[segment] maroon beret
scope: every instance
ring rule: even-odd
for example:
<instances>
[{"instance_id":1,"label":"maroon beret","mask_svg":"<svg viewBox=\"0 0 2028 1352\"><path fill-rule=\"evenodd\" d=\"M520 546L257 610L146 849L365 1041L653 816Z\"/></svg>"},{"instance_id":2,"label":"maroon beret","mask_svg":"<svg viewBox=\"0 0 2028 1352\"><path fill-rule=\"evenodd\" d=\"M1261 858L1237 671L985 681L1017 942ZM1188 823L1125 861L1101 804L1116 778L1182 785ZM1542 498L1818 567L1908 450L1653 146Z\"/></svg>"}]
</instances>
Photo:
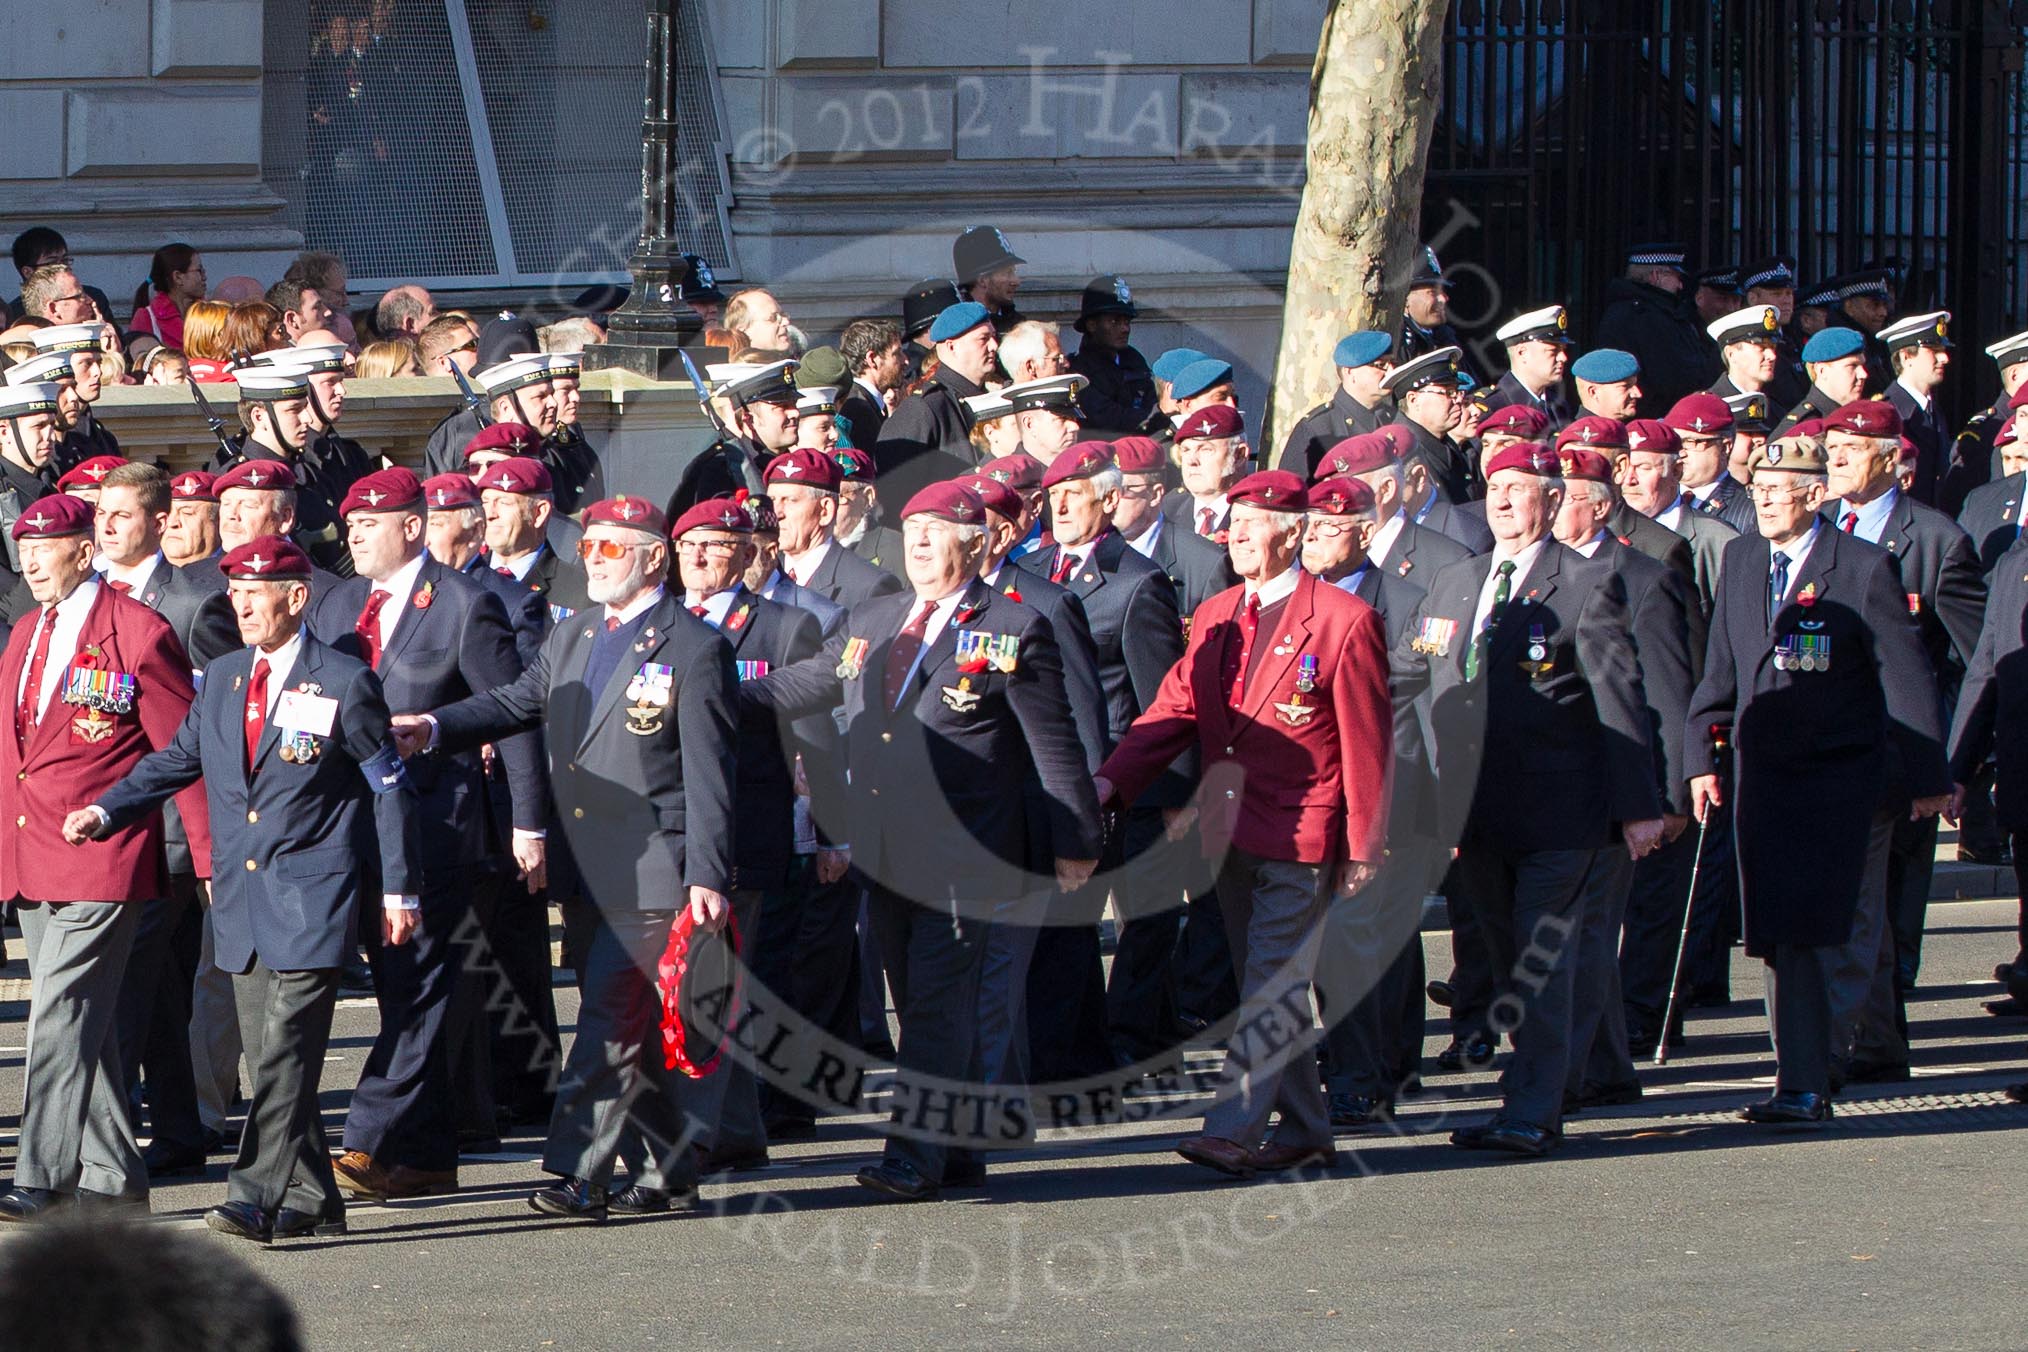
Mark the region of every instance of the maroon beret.
<instances>
[{"instance_id":1,"label":"maroon beret","mask_svg":"<svg viewBox=\"0 0 2028 1352\"><path fill-rule=\"evenodd\" d=\"M1390 446L1397 459L1405 459L1415 447L1414 433L1404 423L1388 423L1372 433Z\"/></svg>"},{"instance_id":2,"label":"maroon beret","mask_svg":"<svg viewBox=\"0 0 2028 1352\"><path fill-rule=\"evenodd\" d=\"M61 491L68 491L75 488L95 488L101 486L105 478L113 469L128 462L123 456L101 455L87 458L59 478L56 487Z\"/></svg>"},{"instance_id":3,"label":"maroon beret","mask_svg":"<svg viewBox=\"0 0 2028 1352\"><path fill-rule=\"evenodd\" d=\"M282 580L308 580L313 574L313 565L307 554L297 545L285 537L268 535L256 538L225 554L218 564L228 578L263 581Z\"/></svg>"},{"instance_id":4,"label":"maroon beret","mask_svg":"<svg viewBox=\"0 0 2028 1352\"><path fill-rule=\"evenodd\" d=\"M753 519L746 508L744 499L729 495L701 500L682 514L672 526L671 537L678 539L693 530L710 529L749 534L753 529Z\"/></svg>"},{"instance_id":5,"label":"maroon beret","mask_svg":"<svg viewBox=\"0 0 2028 1352\"><path fill-rule=\"evenodd\" d=\"M550 495L553 491L553 481L549 471L540 461L526 457L514 456L494 462L476 476L477 487L481 490L491 489L523 495Z\"/></svg>"},{"instance_id":6,"label":"maroon beret","mask_svg":"<svg viewBox=\"0 0 2028 1352\"><path fill-rule=\"evenodd\" d=\"M1391 441L1379 431L1352 436L1337 443L1321 458L1313 480L1374 472L1398 465L1398 458Z\"/></svg>"},{"instance_id":7,"label":"maroon beret","mask_svg":"<svg viewBox=\"0 0 2028 1352\"><path fill-rule=\"evenodd\" d=\"M270 460L250 460L242 461L219 474L213 484L214 492L219 495L230 489L243 488L270 491L294 490L298 485L293 469L286 462Z\"/></svg>"},{"instance_id":8,"label":"maroon beret","mask_svg":"<svg viewBox=\"0 0 2028 1352\"><path fill-rule=\"evenodd\" d=\"M1111 443L1102 441L1085 441L1075 443L1057 455L1041 479L1041 486L1046 489L1070 480L1090 477L1114 465Z\"/></svg>"},{"instance_id":9,"label":"maroon beret","mask_svg":"<svg viewBox=\"0 0 2028 1352\"><path fill-rule=\"evenodd\" d=\"M1017 519L1025 508L1025 502L1020 493L1008 484L981 474L959 476L955 482L973 491L978 497L986 510L1011 521Z\"/></svg>"},{"instance_id":10,"label":"maroon beret","mask_svg":"<svg viewBox=\"0 0 2028 1352\"><path fill-rule=\"evenodd\" d=\"M1580 444L1559 447L1555 453L1564 479L1588 480L1610 484L1613 480L1610 460L1602 453Z\"/></svg>"},{"instance_id":11,"label":"maroon beret","mask_svg":"<svg viewBox=\"0 0 2028 1352\"><path fill-rule=\"evenodd\" d=\"M1039 459L1026 451L1018 451L993 460L981 468L980 473L986 477L1005 483L1019 491L1028 491L1041 487L1046 470Z\"/></svg>"},{"instance_id":12,"label":"maroon beret","mask_svg":"<svg viewBox=\"0 0 2028 1352\"><path fill-rule=\"evenodd\" d=\"M1249 505L1280 511L1303 512L1307 507L1307 497L1303 480L1292 472L1280 470L1264 470L1245 476L1228 490L1227 498L1230 505Z\"/></svg>"},{"instance_id":13,"label":"maroon beret","mask_svg":"<svg viewBox=\"0 0 2028 1352\"><path fill-rule=\"evenodd\" d=\"M422 484L413 472L404 467L397 466L361 476L347 492L340 506L340 517L348 517L355 512L388 513L420 509L423 502Z\"/></svg>"},{"instance_id":14,"label":"maroon beret","mask_svg":"<svg viewBox=\"0 0 2028 1352\"><path fill-rule=\"evenodd\" d=\"M480 506L479 487L469 475L458 473L449 473L431 477L422 484L424 495L430 510L451 510Z\"/></svg>"},{"instance_id":15,"label":"maroon beret","mask_svg":"<svg viewBox=\"0 0 2028 1352\"><path fill-rule=\"evenodd\" d=\"M595 502L582 513L581 524L587 528L597 524L607 524L627 528L658 537L666 536L668 523L662 511L644 498L622 494Z\"/></svg>"},{"instance_id":16,"label":"maroon beret","mask_svg":"<svg viewBox=\"0 0 2028 1352\"><path fill-rule=\"evenodd\" d=\"M1479 423L1480 435L1492 432L1519 437L1525 440L1537 439L1549 430L1550 419L1540 410L1522 403L1513 403L1491 411Z\"/></svg>"},{"instance_id":17,"label":"maroon beret","mask_svg":"<svg viewBox=\"0 0 2028 1352\"><path fill-rule=\"evenodd\" d=\"M980 496L964 483L957 481L946 481L928 485L909 499L902 512L903 519L919 515L926 515L961 524L982 524L985 508Z\"/></svg>"},{"instance_id":18,"label":"maroon beret","mask_svg":"<svg viewBox=\"0 0 2028 1352\"><path fill-rule=\"evenodd\" d=\"M1628 450L1662 454L1674 454L1681 450L1681 440L1676 430L1660 420L1648 419L1636 419L1626 425L1626 442Z\"/></svg>"},{"instance_id":19,"label":"maroon beret","mask_svg":"<svg viewBox=\"0 0 2028 1352\"><path fill-rule=\"evenodd\" d=\"M1158 473L1166 464L1166 455L1161 445L1152 438L1141 436L1130 436L1113 440L1112 447L1115 462L1123 473Z\"/></svg>"},{"instance_id":20,"label":"maroon beret","mask_svg":"<svg viewBox=\"0 0 2028 1352\"><path fill-rule=\"evenodd\" d=\"M65 494L57 494L39 499L23 509L22 514L13 524L11 534L14 540L57 538L92 533L95 516L93 505L80 498Z\"/></svg>"},{"instance_id":21,"label":"maroon beret","mask_svg":"<svg viewBox=\"0 0 2028 1352\"><path fill-rule=\"evenodd\" d=\"M462 456L467 463L476 454L490 452L511 456L534 456L540 448L540 436L534 429L524 424L512 422L501 422L488 425L464 445Z\"/></svg>"},{"instance_id":22,"label":"maroon beret","mask_svg":"<svg viewBox=\"0 0 2028 1352\"><path fill-rule=\"evenodd\" d=\"M1575 420L1558 433L1555 442L1557 449L1573 442L1598 449L1626 449L1628 444L1625 426L1615 419L1590 414Z\"/></svg>"},{"instance_id":23,"label":"maroon beret","mask_svg":"<svg viewBox=\"0 0 2028 1352\"><path fill-rule=\"evenodd\" d=\"M204 470L187 470L178 475L171 483L172 500L217 502L216 476Z\"/></svg>"},{"instance_id":24,"label":"maroon beret","mask_svg":"<svg viewBox=\"0 0 2028 1352\"><path fill-rule=\"evenodd\" d=\"M839 491L844 477L842 468L830 453L819 449L805 447L782 453L769 462L764 473L764 482L769 485L777 483L797 484L832 493Z\"/></svg>"},{"instance_id":25,"label":"maroon beret","mask_svg":"<svg viewBox=\"0 0 2028 1352\"><path fill-rule=\"evenodd\" d=\"M2008 400L2008 406L2010 410L2017 410L2028 405L2028 382L2024 382Z\"/></svg>"},{"instance_id":26,"label":"maroon beret","mask_svg":"<svg viewBox=\"0 0 2028 1352\"><path fill-rule=\"evenodd\" d=\"M1349 516L1375 511L1376 499L1373 490L1362 480L1347 474L1324 479L1312 484L1308 490L1308 509L1311 513L1329 516Z\"/></svg>"},{"instance_id":27,"label":"maroon beret","mask_svg":"<svg viewBox=\"0 0 2028 1352\"><path fill-rule=\"evenodd\" d=\"M1521 442L1506 447L1496 453L1486 467L1485 472L1488 480L1496 473L1509 469L1544 477L1558 477L1561 473L1561 463L1558 452L1537 442Z\"/></svg>"},{"instance_id":28,"label":"maroon beret","mask_svg":"<svg viewBox=\"0 0 2028 1352\"><path fill-rule=\"evenodd\" d=\"M840 446L833 449L830 454L839 467L842 479L869 483L875 478L877 471L876 462L868 452L854 447Z\"/></svg>"},{"instance_id":29,"label":"maroon beret","mask_svg":"<svg viewBox=\"0 0 2028 1352\"><path fill-rule=\"evenodd\" d=\"M2012 419L2003 424L1995 436L1994 443L1996 448L2013 443L2017 438L2016 426Z\"/></svg>"},{"instance_id":30,"label":"maroon beret","mask_svg":"<svg viewBox=\"0 0 2028 1352\"><path fill-rule=\"evenodd\" d=\"M1822 420L1825 431L1836 430L1871 437L1898 437L1902 434L1903 426L1900 414L1891 403L1883 400L1859 400L1845 404Z\"/></svg>"},{"instance_id":31,"label":"maroon beret","mask_svg":"<svg viewBox=\"0 0 2028 1352\"><path fill-rule=\"evenodd\" d=\"M1735 420L1731 408L1722 397L1705 391L1682 397L1661 420L1677 432L1700 436L1720 435L1730 430Z\"/></svg>"},{"instance_id":32,"label":"maroon beret","mask_svg":"<svg viewBox=\"0 0 2028 1352\"><path fill-rule=\"evenodd\" d=\"M1213 404L1189 413L1177 427L1174 435L1177 442L1194 439L1221 439L1241 435L1244 430L1244 419L1235 407L1225 404Z\"/></svg>"},{"instance_id":33,"label":"maroon beret","mask_svg":"<svg viewBox=\"0 0 2028 1352\"><path fill-rule=\"evenodd\" d=\"M1826 420L1819 418L1808 418L1800 421L1790 427L1777 439L1784 440L1797 437L1812 438L1821 438L1827 429Z\"/></svg>"}]
</instances>

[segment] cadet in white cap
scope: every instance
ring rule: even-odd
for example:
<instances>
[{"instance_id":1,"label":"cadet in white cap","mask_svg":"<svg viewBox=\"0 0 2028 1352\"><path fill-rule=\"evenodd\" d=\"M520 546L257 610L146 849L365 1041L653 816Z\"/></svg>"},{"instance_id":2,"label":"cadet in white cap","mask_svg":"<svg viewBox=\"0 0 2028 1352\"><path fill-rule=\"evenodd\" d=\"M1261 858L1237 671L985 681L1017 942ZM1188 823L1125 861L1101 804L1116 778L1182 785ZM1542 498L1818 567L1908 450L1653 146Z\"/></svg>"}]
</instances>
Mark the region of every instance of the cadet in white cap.
<instances>
[{"instance_id":1,"label":"cadet in white cap","mask_svg":"<svg viewBox=\"0 0 2028 1352\"><path fill-rule=\"evenodd\" d=\"M2001 389L1993 404L1973 415L1952 441L1936 505L1946 513L1967 517L1976 490L2006 478L1996 441L1999 434L2015 417L2010 401L2028 380L2028 330L2004 337L1983 349L1998 367Z\"/></svg>"},{"instance_id":2,"label":"cadet in white cap","mask_svg":"<svg viewBox=\"0 0 2028 1352\"><path fill-rule=\"evenodd\" d=\"M491 421L519 423L531 427L544 439L551 437L557 429L556 398L546 355L536 352L512 357L476 373L476 382L490 402Z\"/></svg>"},{"instance_id":3,"label":"cadet in white cap","mask_svg":"<svg viewBox=\"0 0 2028 1352\"><path fill-rule=\"evenodd\" d=\"M551 471L554 491L559 509L565 516L576 511L578 506L603 499L606 494L602 457L583 430L580 419L583 361L582 352L551 352L544 359L555 397L557 428L545 447L544 463Z\"/></svg>"},{"instance_id":4,"label":"cadet in white cap","mask_svg":"<svg viewBox=\"0 0 2028 1352\"><path fill-rule=\"evenodd\" d=\"M214 460L213 470L222 472L248 460L266 460L287 463L296 481L296 528L291 535L320 568L350 577L352 566L338 509L345 493L319 465L305 454L311 431L307 422L311 375L301 366L287 362L286 353L273 353L264 362L243 364L234 371L239 393L238 410L243 432L229 441L230 456L223 447Z\"/></svg>"},{"instance_id":5,"label":"cadet in white cap","mask_svg":"<svg viewBox=\"0 0 2028 1352\"><path fill-rule=\"evenodd\" d=\"M61 437L51 461L59 474L96 455L122 455L117 438L96 419L90 406L99 400L102 390L101 362L103 325L94 323L55 326L35 331L33 339L37 355L67 355L79 408Z\"/></svg>"},{"instance_id":6,"label":"cadet in white cap","mask_svg":"<svg viewBox=\"0 0 2028 1352\"><path fill-rule=\"evenodd\" d=\"M1022 448L1019 422L1013 417L1014 409L1011 401L1004 396L1003 388L964 398L962 403L972 419L971 441L980 452L982 462L1014 454Z\"/></svg>"},{"instance_id":7,"label":"cadet in white cap","mask_svg":"<svg viewBox=\"0 0 2028 1352\"><path fill-rule=\"evenodd\" d=\"M1722 398L1765 391L1775 381L1781 358L1781 334L1779 312L1775 306L1749 304L1706 325L1706 332L1717 347L1725 371L1707 391Z\"/></svg>"},{"instance_id":8,"label":"cadet in white cap","mask_svg":"<svg viewBox=\"0 0 2028 1352\"><path fill-rule=\"evenodd\" d=\"M828 451L836 448L839 442L836 417L838 407L836 386L800 387L796 408L797 428L796 447L812 447Z\"/></svg>"},{"instance_id":9,"label":"cadet in white cap","mask_svg":"<svg viewBox=\"0 0 2028 1352\"><path fill-rule=\"evenodd\" d=\"M730 495L742 489L755 496L764 494L763 470L777 454L796 448L799 429L798 402L801 395L793 381L800 364L792 358L768 363L725 363L708 365L704 370L712 408L722 432L685 467L665 512L673 522L699 501Z\"/></svg>"},{"instance_id":10,"label":"cadet in white cap","mask_svg":"<svg viewBox=\"0 0 2028 1352\"><path fill-rule=\"evenodd\" d=\"M1551 422L1544 437L1552 436L1571 421L1574 414L1564 380L1569 364L1571 343L1565 306L1554 304L1518 315L1496 330L1495 337L1506 347L1510 368L1497 382L1487 406L1488 412L1519 403L1543 413Z\"/></svg>"},{"instance_id":11,"label":"cadet in white cap","mask_svg":"<svg viewBox=\"0 0 2028 1352\"><path fill-rule=\"evenodd\" d=\"M1918 453L1910 492L1920 503L1937 506L1944 470L1944 427L1934 399L1953 360L1949 312L1939 310L1905 318L1882 327L1876 336L1887 350L1892 379L1884 396L1902 416L1903 435L1916 446Z\"/></svg>"},{"instance_id":12,"label":"cadet in white cap","mask_svg":"<svg viewBox=\"0 0 2028 1352\"><path fill-rule=\"evenodd\" d=\"M59 438L59 386L48 382L19 382L0 387L0 540L4 540L9 571L19 574L18 552L10 534L12 525L27 505L54 492L53 481L44 474ZM19 616L5 615L9 621Z\"/></svg>"},{"instance_id":13,"label":"cadet in white cap","mask_svg":"<svg viewBox=\"0 0 2028 1352\"><path fill-rule=\"evenodd\" d=\"M378 467L379 457L368 452L359 442L339 433L336 428L346 406L346 377L351 369L351 350L342 342L306 343L256 354L241 365L248 368L272 367L300 369L307 378L308 392L304 415L303 457L328 481L329 496L339 502L354 481Z\"/></svg>"},{"instance_id":14,"label":"cadet in white cap","mask_svg":"<svg viewBox=\"0 0 2028 1352\"><path fill-rule=\"evenodd\" d=\"M1020 447L1046 464L1079 440L1085 417L1078 398L1089 382L1083 374L1072 373L1004 386L998 393L1009 401L1020 435Z\"/></svg>"}]
</instances>

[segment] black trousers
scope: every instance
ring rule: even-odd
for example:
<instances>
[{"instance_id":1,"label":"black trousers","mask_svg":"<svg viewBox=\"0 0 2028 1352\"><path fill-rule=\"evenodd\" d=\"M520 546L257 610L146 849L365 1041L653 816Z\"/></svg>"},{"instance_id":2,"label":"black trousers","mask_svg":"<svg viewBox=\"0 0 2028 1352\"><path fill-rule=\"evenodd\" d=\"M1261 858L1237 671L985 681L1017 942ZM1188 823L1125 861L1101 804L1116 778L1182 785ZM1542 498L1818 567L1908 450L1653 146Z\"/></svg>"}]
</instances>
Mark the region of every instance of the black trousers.
<instances>
[{"instance_id":1,"label":"black trousers","mask_svg":"<svg viewBox=\"0 0 2028 1352\"><path fill-rule=\"evenodd\" d=\"M1117 1060L1136 1061L1157 1056L1171 1049L1179 1010L1179 949L1192 891L1215 893L1206 866L1193 842L1168 842L1159 808L1127 814L1123 853L1129 862L1112 890L1115 909L1122 920L1105 992L1105 1015L1110 1046Z\"/></svg>"},{"instance_id":2,"label":"black trousers","mask_svg":"<svg viewBox=\"0 0 2028 1352\"><path fill-rule=\"evenodd\" d=\"M458 1158L449 1035L454 995L477 931L469 923L472 878L462 872L424 878L421 928L404 944L389 947L381 939L381 908L373 898L361 922L362 938L370 962L381 1024L353 1093L344 1131L344 1149L363 1151L384 1166L442 1172L455 1169Z\"/></svg>"},{"instance_id":3,"label":"black trousers","mask_svg":"<svg viewBox=\"0 0 2028 1352\"><path fill-rule=\"evenodd\" d=\"M252 1087L239 1152L228 1179L228 1197L260 1207L272 1214L284 1206L329 1217L343 1213L343 1201L334 1181L322 1120L319 1091L339 985L339 971L332 969L274 973L256 960L247 972L232 977L243 1046L252 1072Z\"/></svg>"},{"instance_id":4,"label":"black trousers","mask_svg":"<svg viewBox=\"0 0 2028 1352\"><path fill-rule=\"evenodd\" d=\"M173 873L166 897L141 903L141 916L119 995L115 1018L115 1033L137 1129L144 1094L154 1145L175 1150L203 1150L205 1133L199 1114L189 1037L193 987L202 946L204 916L199 882L193 873Z\"/></svg>"},{"instance_id":5,"label":"black trousers","mask_svg":"<svg viewBox=\"0 0 2028 1352\"><path fill-rule=\"evenodd\" d=\"M546 1120L551 1109L561 1062L561 1044L553 995L548 893L528 894L524 884L510 874L501 879L501 896L487 929L499 984L492 986L489 1011L493 1098L506 1115L517 1121Z\"/></svg>"},{"instance_id":6,"label":"black trousers","mask_svg":"<svg viewBox=\"0 0 2028 1352\"><path fill-rule=\"evenodd\" d=\"M917 902L875 884L868 891L868 912L895 997L898 1012L897 1083L904 1088L934 1080L976 1085L981 1081L977 1028L977 999L990 922ZM942 1181L951 1151L943 1141L918 1139L897 1131L890 1134L884 1152L886 1159L906 1162L933 1183ZM964 1125L946 1120L936 1110L934 1093L923 1097L900 1091L894 1112L899 1125L935 1132Z\"/></svg>"},{"instance_id":7,"label":"black trousers","mask_svg":"<svg viewBox=\"0 0 2028 1352\"><path fill-rule=\"evenodd\" d=\"M1419 1071L1425 1012L1425 969L1420 930L1422 903L1445 850L1430 841L1397 839L1389 843L1388 859L1380 874L1355 898L1334 897L1327 910L1315 984L1324 1027L1324 1076L1331 1092L1393 1101L1403 1082Z\"/></svg>"},{"instance_id":8,"label":"black trousers","mask_svg":"<svg viewBox=\"0 0 2028 1352\"><path fill-rule=\"evenodd\" d=\"M1914 991L1917 982L1940 823L1936 817L1910 822L1904 813L1895 825L1888 856L1886 884L1887 919L1893 935L1896 983L1903 995Z\"/></svg>"}]
</instances>

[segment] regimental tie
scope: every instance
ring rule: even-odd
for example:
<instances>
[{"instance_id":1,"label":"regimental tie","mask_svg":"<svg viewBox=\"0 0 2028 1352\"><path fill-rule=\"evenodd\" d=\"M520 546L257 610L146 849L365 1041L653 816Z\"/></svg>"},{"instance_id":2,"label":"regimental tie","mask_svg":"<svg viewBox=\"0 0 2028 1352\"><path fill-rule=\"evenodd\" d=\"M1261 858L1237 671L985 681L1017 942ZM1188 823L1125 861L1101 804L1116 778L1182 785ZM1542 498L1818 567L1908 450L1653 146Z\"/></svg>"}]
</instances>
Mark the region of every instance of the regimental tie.
<instances>
[{"instance_id":1,"label":"regimental tie","mask_svg":"<svg viewBox=\"0 0 2028 1352\"><path fill-rule=\"evenodd\" d=\"M1202 537L1210 537L1213 533L1214 514L1211 508L1200 508L1197 532Z\"/></svg>"},{"instance_id":2,"label":"regimental tie","mask_svg":"<svg viewBox=\"0 0 2028 1352\"><path fill-rule=\"evenodd\" d=\"M1050 579L1054 584L1061 585L1066 583L1077 565L1077 557L1067 549L1060 549L1059 557Z\"/></svg>"},{"instance_id":3,"label":"regimental tie","mask_svg":"<svg viewBox=\"0 0 2028 1352\"><path fill-rule=\"evenodd\" d=\"M269 661L263 656L255 660L249 680L245 704L245 740L247 769L252 770L258 745L265 728L267 715L266 700L270 670Z\"/></svg>"},{"instance_id":4,"label":"regimental tie","mask_svg":"<svg viewBox=\"0 0 2028 1352\"><path fill-rule=\"evenodd\" d=\"M1261 609L1260 596L1256 593L1247 597L1239 623L1240 642L1236 664L1228 675L1228 704L1238 709L1242 704L1247 677L1252 659L1251 653L1258 633Z\"/></svg>"},{"instance_id":5,"label":"regimental tie","mask_svg":"<svg viewBox=\"0 0 2028 1352\"><path fill-rule=\"evenodd\" d=\"M887 709L893 710L901 700L907 679L922 648L929 620L934 609L934 603L926 601L902 629L890 648L885 669L883 691Z\"/></svg>"},{"instance_id":6,"label":"regimental tie","mask_svg":"<svg viewBox=\"0 0 2028 1352\"><path fill-rule=\"evenodd\" d=\"M391 598L391 593L381 588L373 588L355 624L355 632L361 641L366 663L371 668L377 666L381 653L381 641L379 621L382 610Z\"/></svg>"},{"instance_id":7,"label":"regimental tie","mask_svg":"<svg viewBox=\"0 0 2028 1352\"><path fill-rule=\"evenodd\" d=\"M1789 555L1780 551L1774 551L1767 596L1767 626L1772 630L1787 590L1790 562Z\"/></svg>"},{"instance_id":8,"label":"regimental tie","mask_svg":"<svg viewBox=\"0 0 2028 1352\"><path fill-rule=\"evenodd\" d=\"M1841 515L1840 528L1844 533L1851 534L1855 531L1858 518L1856 511L1848 510Z\"/></svg>"},{"instance_id":9,"label":"regimental tie","mask_svg":"<svg viewBox=\"0 0 2028 1352\"><path fill-rule=\"evenodd\" d=\"M130 582L109 579L108 584L113 591L123 596L131 594L132 586Z\"/></svg>"},{"instance_id":10,"label":"regimental tie","mask_svg":"<svg viewBox=\"0 0 2028 1352\"><path fill-rule=\"evenodd\" d=\"M1497 575L1490 607L1485 621L1475 636L1467 653L1465 675L1467 681L1476 681L1485 659L1493 630L1499 621L1510 598L1515 561L1510 559L1501 561L1497 566Z\"/></svg>"},{"instance_id":11,"label":"regimental tie","mask_svg":"<svg viewBox=\"0 0 2028 1352\"><path fill-rule=\"evenodd\" d=\"M45 606L40 611L35 646L22 688L16 714L15 727L18 743L25 752L26 743L33 731L38 718L39 694L50 650L55 620L53 606Z\"/></svg>"}]
</instances>

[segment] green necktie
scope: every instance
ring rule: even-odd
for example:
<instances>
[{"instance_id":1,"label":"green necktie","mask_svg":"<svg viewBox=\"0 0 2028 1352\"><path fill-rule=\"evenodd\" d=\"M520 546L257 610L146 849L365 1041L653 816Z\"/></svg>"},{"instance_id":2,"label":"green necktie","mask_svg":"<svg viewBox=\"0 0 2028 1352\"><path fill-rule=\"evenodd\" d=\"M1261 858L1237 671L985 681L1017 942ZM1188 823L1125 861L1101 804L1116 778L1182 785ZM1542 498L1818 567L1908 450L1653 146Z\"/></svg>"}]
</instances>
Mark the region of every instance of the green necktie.
<instances>
[{"instance_id":1,"label":"green necktie","mask_svg":"<svg viewBox=\"0 0 2028 1352\"><path fill-rule=\"evenodd\" d=\"M1491 605L1484 624L1474 638L1467 655L1465 674L1467 681L1476 681L1489 646L1492 631L1499 620L1510 596L1512 575L1515 570L1515 561L1503 560L1497 566L1497 576Z\"/></svg>"}]
</instances>

